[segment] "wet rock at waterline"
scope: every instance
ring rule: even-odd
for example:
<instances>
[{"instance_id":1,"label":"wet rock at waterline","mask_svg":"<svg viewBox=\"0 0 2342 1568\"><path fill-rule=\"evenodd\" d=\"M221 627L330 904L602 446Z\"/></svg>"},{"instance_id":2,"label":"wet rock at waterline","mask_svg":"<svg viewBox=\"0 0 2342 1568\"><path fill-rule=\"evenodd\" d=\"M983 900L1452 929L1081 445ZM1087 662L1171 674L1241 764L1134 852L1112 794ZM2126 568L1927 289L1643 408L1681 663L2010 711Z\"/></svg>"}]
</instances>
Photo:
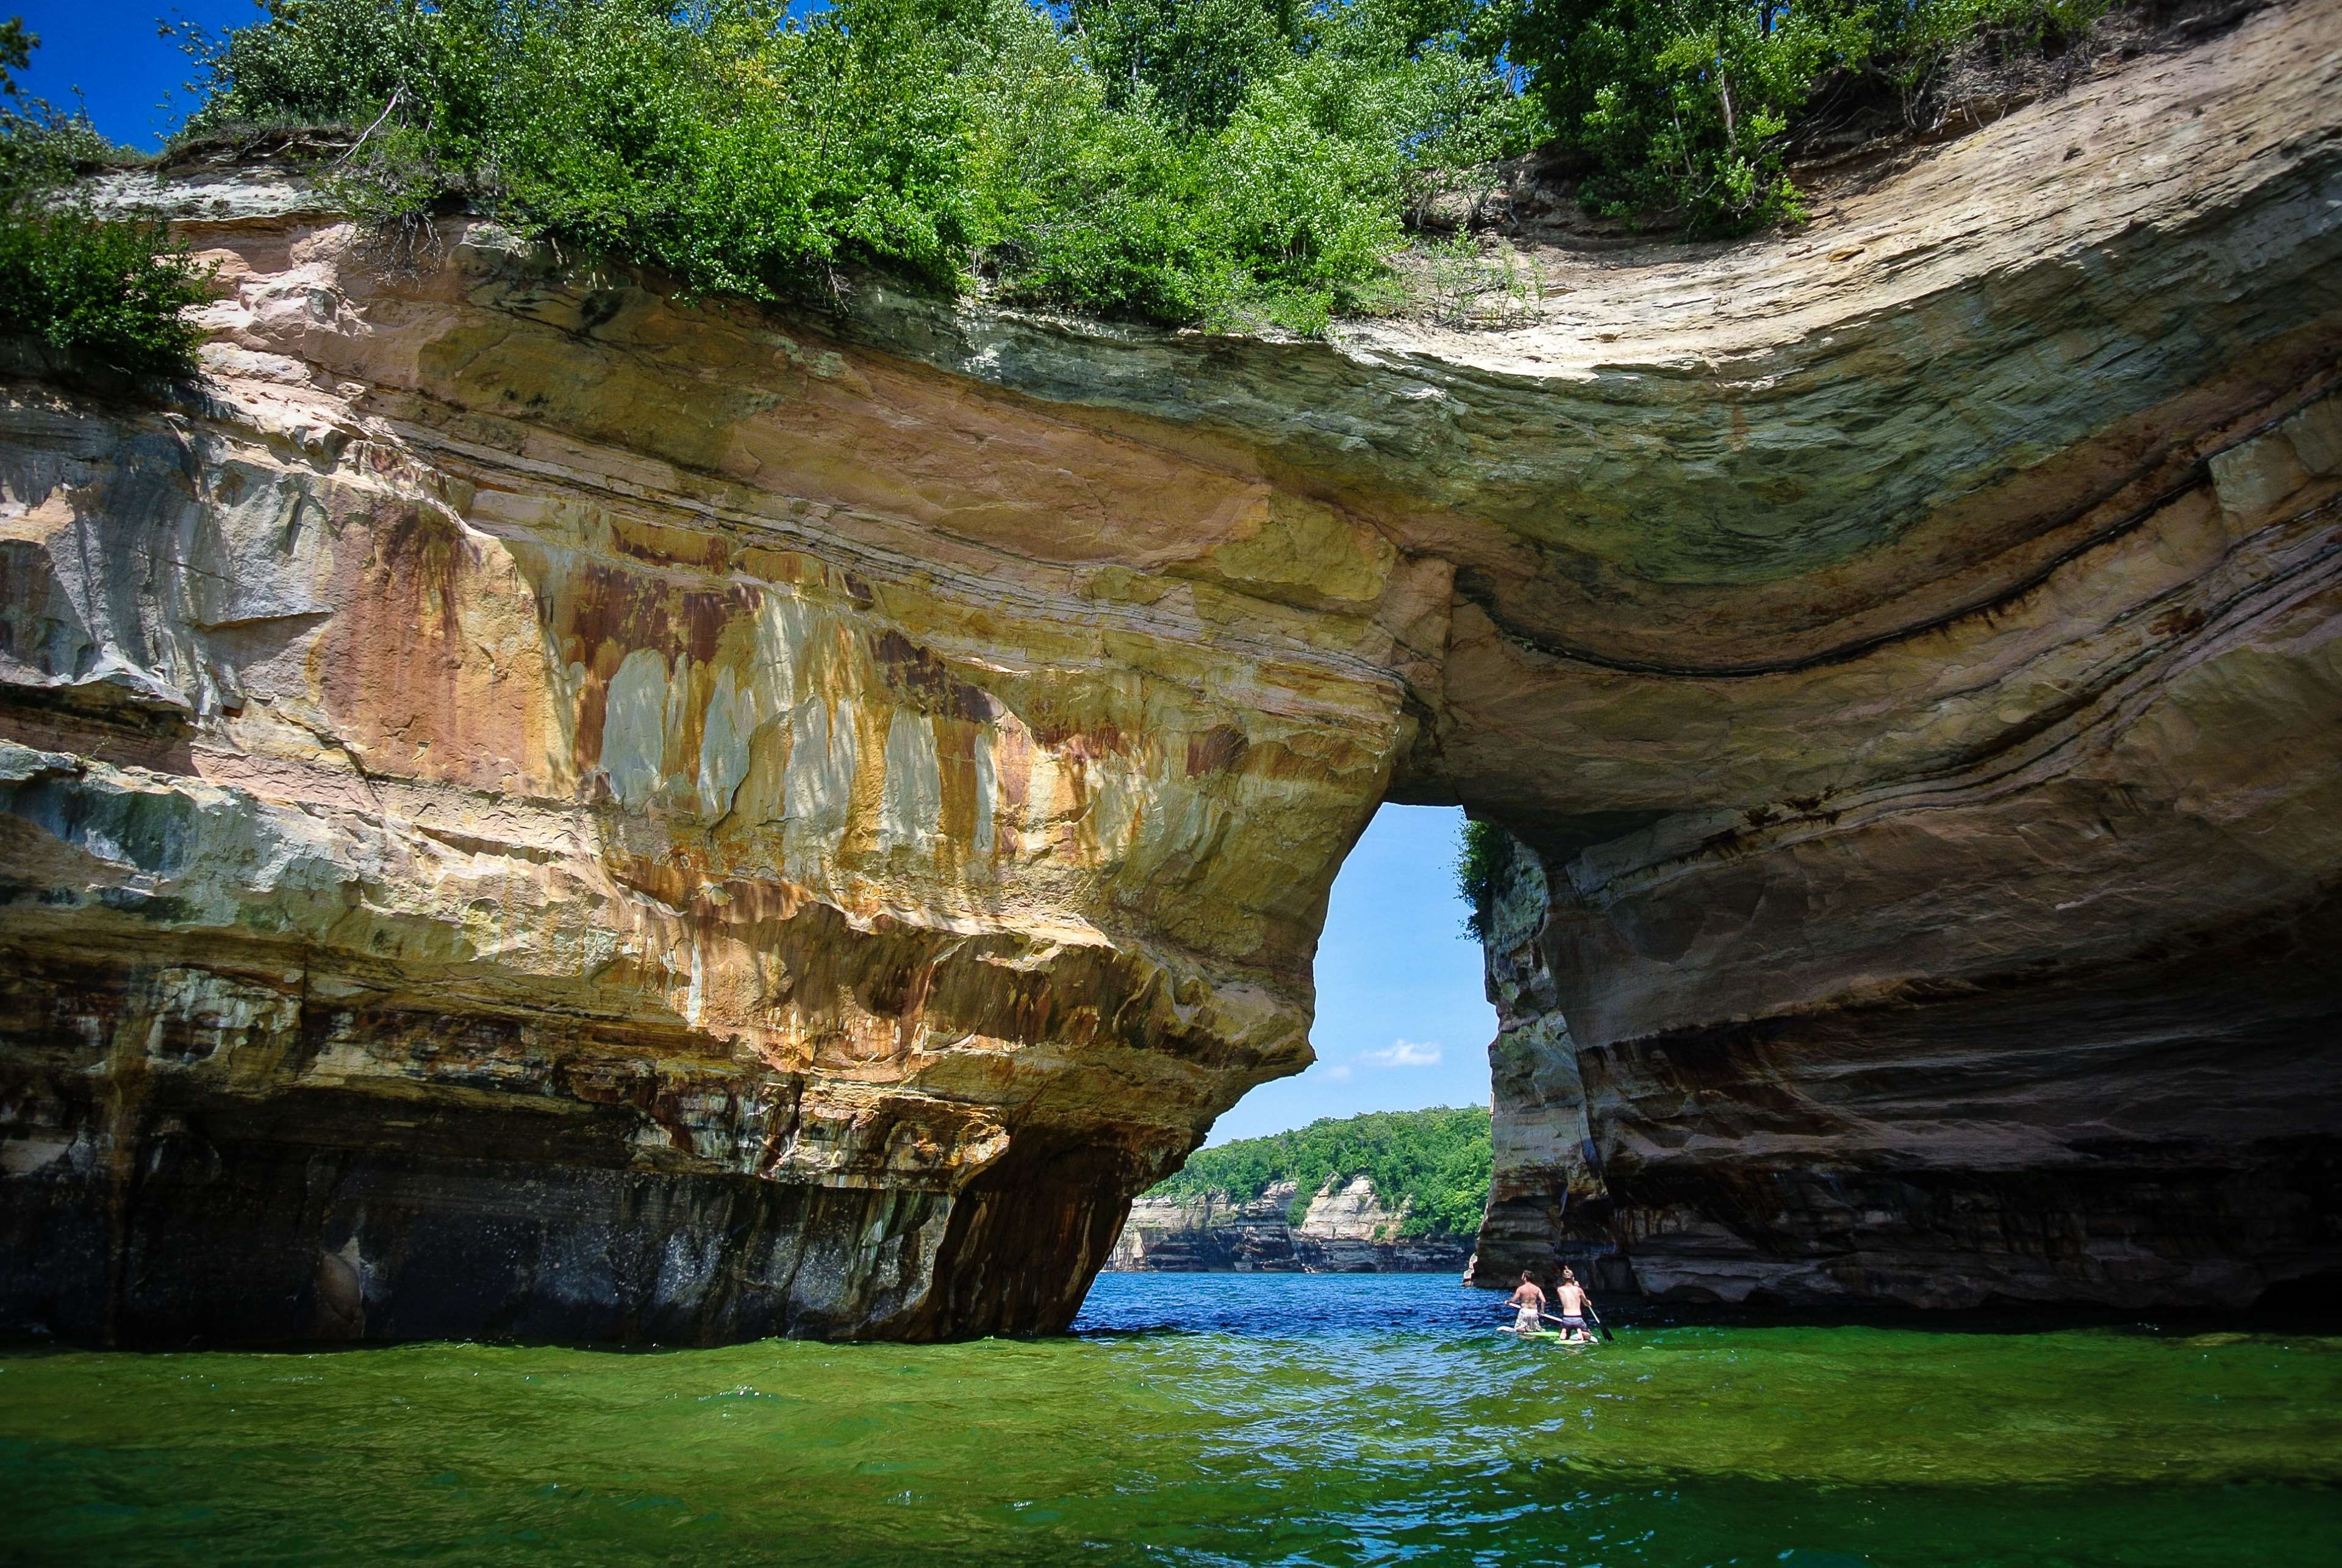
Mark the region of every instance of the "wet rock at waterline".
<instances>
[{"instance_id":1,"label":"wet rock at waterline","mask_svg":"<svg viewBox=\"0 0 2342 1568\"><path fill-rule=\"evenodd\" d=\"M1499 946L1498 1167L1484 1261L1582 1247L1665 1299L1959 1305L1987 1300L2230 1304L2341 1268L2342 988L2342 8L2297 3L2107 71L1938 148L1787 235L1556 267L1535 323L1498 335L1362 326L1325 345L1107 332L916 303L872 285L820 325L677 304L622 272L574 272L468 219L391 255L276 172L106 193L163 203L222 269L202 390L154 407L13 383L0 423L0 1322L134 1341L481 1334L716 1340L776 1332L916 1338L1063 1327L1144 1191L1251 1085L1306 1065L1312 947L1335 867L1380 801L1460 802L1517 840Z\"/></svg>"}]
</instances>

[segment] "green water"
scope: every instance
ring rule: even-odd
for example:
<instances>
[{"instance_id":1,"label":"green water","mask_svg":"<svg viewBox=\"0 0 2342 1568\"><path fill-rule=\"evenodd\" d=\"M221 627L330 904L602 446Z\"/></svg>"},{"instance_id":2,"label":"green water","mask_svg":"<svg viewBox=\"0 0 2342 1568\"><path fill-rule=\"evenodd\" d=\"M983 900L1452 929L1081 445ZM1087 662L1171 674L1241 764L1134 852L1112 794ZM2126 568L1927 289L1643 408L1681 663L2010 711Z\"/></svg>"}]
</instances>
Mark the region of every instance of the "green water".
<instances>
[{"instance_id":1,"label":"green water","mask_svg":"<svg viewBox=\"0 0 2342 1568\"><path fill-rule=\"evenodd\" d=\"M1674 1329L1630 1333L1592 1352L1517 1344L1491 1331L1487 1298L1441 1280L1107 1278L1078 1338L923 1348L778 1343L642 1353L447 1343L313 1354L16 1353L0 1359L0 1558L12 1562L344 1563L403 1559L472 1563L1495 1563L1596 1564L2317 1564L2342 1563L2342 1339L2105 1330L1996 1335L1873 1329Z\"/></svg>"}]
</instances>

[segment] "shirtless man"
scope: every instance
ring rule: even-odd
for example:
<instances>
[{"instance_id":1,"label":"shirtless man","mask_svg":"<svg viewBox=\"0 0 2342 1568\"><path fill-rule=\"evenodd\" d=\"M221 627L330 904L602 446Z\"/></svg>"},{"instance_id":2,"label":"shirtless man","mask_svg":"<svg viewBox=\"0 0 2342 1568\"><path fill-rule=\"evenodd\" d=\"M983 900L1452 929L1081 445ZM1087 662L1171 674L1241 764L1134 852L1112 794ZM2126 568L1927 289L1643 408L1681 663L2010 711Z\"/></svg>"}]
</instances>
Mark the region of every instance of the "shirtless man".
<instances>
[{"instance_id":1,"label":"shirtless man","mask_svg":"<svg viewBox=\"0 0 2342 1568\"><path fill-rule=\"evenodd\" d=\"M1540 1326L1540 1318L1546 1297L1543 1290L1526 1271L1520 1275L1518 1285L1507 1302L1517 1309L1514 1331L1517 1333L1526 1334L1536 1332Z\"/></svg>"},{"instance_id":2,"label":"shirtless man","mask_svg":"<svg viewBox=\"0 0 2342 1568\"><path fill-rule=\"evenodd\" d=\"M1556 1292L1565 1338L1574 1342L1589 1338L1586 1329L1587 1294L1576 1280L1572 1270L1564 1266Z\"/></svg>"}]
</instances>

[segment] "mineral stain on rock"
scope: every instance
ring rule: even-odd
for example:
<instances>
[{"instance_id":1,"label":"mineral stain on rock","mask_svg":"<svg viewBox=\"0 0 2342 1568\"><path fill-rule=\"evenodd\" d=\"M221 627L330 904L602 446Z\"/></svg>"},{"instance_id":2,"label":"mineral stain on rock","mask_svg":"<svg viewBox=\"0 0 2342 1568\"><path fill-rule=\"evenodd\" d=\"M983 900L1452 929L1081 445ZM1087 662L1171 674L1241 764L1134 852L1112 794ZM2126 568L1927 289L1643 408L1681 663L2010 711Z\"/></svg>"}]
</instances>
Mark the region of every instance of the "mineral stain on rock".
<instances>
[{"instance_id":1,"label":"mineral stain on rock","mask_svg":"<svg viewBox=\"0 0 2342 1568\"><path fill-rule=\"evenodd\" d=\"M0 424L0 1326L128 1343L495 1334L705 1343L770 1333L928 1338L1064 1328L1129 1209L1249 1086L1306 1065L1312 951L1336 864L1383 800L1461 804L1513 835L1496 924L1497 1169L1483 1271L1576 1254L1657 1298L1822 1303L2242 1303L2342 1271L2342 13L2296 0L1954 140L1799 233L1596 270L1523 328L1463 335L1384 323L1291 345L1081 330L866 291L822 327L680 307L620 272L563 279L487 224L443 219L433 269L384 274L357 232L275 171L188 233L221 267L201 395L157 408L8 383Z\"/></svg>"}]
</instances>

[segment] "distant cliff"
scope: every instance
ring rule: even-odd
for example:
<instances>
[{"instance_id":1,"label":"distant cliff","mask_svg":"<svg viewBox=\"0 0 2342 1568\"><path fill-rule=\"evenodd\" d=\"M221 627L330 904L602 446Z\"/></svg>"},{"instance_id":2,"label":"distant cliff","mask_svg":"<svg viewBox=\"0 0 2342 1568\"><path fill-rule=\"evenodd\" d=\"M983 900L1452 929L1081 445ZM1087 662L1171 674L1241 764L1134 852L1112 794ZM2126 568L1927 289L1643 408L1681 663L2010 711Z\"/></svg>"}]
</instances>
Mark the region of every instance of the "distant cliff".
<instances>
[{"instance_id":1,"label":"distant cliff","mask_svg":"<svg viewBox=\"0 0 2342 1568\"><path fill-rule=\"evenodd\" d=\"M1312 1199L1297 1224L1290 1215L1299 1188L1290 1181L1278 1182L1247 1201L1219 1191L1195 1194L1148 1194L1138 1199L1106 1266L1110 1270L1134 1272L1436 1272L1464 1269L1471 1254L1471 1236L1440 1233L1404 1235L1408 1206L1386 1208L1368 1175L1328 1182Z\"/></svg>"},{"instance_id":2,"label":"distant cliff","mask_svg":"<svg viewBox=\"0 0 2342 1568\"><path fill-rule=\"evenodd\" d=\"M1199 1151L1179 1171L1136 1199L1107 1266L1119 1270L1355 1272L1462 1270L1471 1256L1473 1233L1486 1208L1491 1171L1490 1112L1476 1106L1376 1113L1316 1121L1308 1126Z\"/></svg>"}]
</instances>

